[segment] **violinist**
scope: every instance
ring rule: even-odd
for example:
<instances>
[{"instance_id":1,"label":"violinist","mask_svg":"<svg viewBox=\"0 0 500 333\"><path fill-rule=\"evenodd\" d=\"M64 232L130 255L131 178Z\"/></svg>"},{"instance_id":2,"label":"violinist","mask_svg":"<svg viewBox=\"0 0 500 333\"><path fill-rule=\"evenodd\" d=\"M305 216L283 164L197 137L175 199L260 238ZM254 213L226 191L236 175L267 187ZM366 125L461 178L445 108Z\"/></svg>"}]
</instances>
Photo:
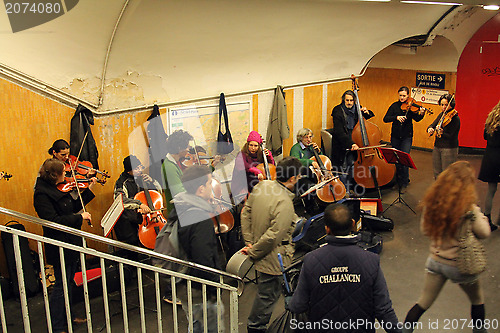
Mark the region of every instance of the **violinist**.
<instances>
[{"instance_id":1,"label":"violinist","mask_svg":"<svg viewBox=\"0 0 500 333\"><path fill-rule=\"evenodd\" d=\"M82 208L82 200L85 205L95 197L91 190L97 181L93 180L89 186L89 190L83 192L81 202L79 198L75 199L67 192L61 192L55 186L65 180L64 163L60 160L51 157L45 161L40 169L35 187L34 198L34 208L40 218L76 229L81 229L83 220L91 221L91 214L87 212L79 213ZM70 304L65 305L63 290L62 271L58 246L45 243L45 249L46 259L49 264L53 265L55 278L55 283L49 299L51 313L52 327L55 332L67 331L66 314L65 308L69 306L72 310L72 280L77 269L79 255L76 251L65 250L65 267ZM67 243L81 246L82 242L80 237L47 227L43 227L44 236ZM84 319L72 318L75 323L84 321Z\"/></svg>"},{"instance_id":2,"label":"violinist","mask_svg":"<svg viewBox=\"0 0 500 333\"><path fill-rule=\"evenodd\" d=\"M405 86L399 88L398 92L399 96L399 100L393 103L389 108L383 119L385 123L392 123L391 136L391 143L392 147L407 153L410 153L413 137L413 121L418 122L422 120L425 114L425 109L421 107L418 111L414 112L405 107L405 103L409 100L409 88ZM409 182L409 171L408 167L397 164L396 167L397 182L401 189L401 193L405 192Z\"/></svg>"},{"instance_id":3,"label":"violinist","mask_svg":"<svg viewBox=\"0 0 500 333\"><path fill-rule=\"evenodd\" d=\"M51 148L49 148L48 152L52 157L62 161L65 163L65 167L68 178L72 176L69 166L70 160L70 145L63 139L57 139L53 144ZM85 175L87 179L88 178L92 178L96 174L96 170L91 170Z\"/></svg>"},{"instance_id":4,"label":"violinist","mask_svg":"<svg viewBox=\"0 0 500 333\"><path fill-rule=\"evenodd\" d=\"M272 154L268 149L262 148L263 141L261 135L255 131L251 131L248 136L245 144L236 158L233 173L231 185L231 190L234 195L245 193L250 193L255 185L261 180L265 178L263 172L257 168L257 165L264 162L263 151L267 158L268 163L275 165L275 162Z\"/></svg>"},{"instance_id":5,"label":"violinist","mask_svg":"<svg viewBox=\"0 0 500 333\"><path fill-rule=\"evenodd\" d=\"M167 155L162 166L162 173L165 186L164 192L166 204L165 205L169 212L174 208L174 204L171 201L174 196L181 192L185 191L181 179L184 167L181 162L181 161L185 159L190 149L190 141L194 139L187 131L181 130L176 130L168 137L166 145Z\"/></svg>"},{"instance_id":6,"label":"violinist","mask_svg":"<svg viewBox=\"0 0 500 333\"><path fill-rule=\"evenodd\" d=\"M164 192L166 204L165 205L169 213L174 207L174 205L171 201L174 196L181 192L185 191L181 178L185 167L182 163L186 158L190 150L190 141L193 140L193 136L185 130L176 130L168 137L166 145L167 155L162 166L162 173L165 186ZM215 157L211 163L210 168L213 172L215 166L220 162L220 157Z\"/></svg>"},{"instance_id":7,"label":"violinist","mask_svg":"<svg viewBox=\"0 0 500 333\"><path fill-rule=\"evenodd\" d=\"M433 122L428 127L426 132L430 135L435 135L435 141L432 155L433 159L434 178L436 179L438 175L450 165L457 161L459 145L458 142L458 138L460 127L460 119L456 110L455 109L455 99L449 94L443 94L438 101L442 111Z\"/></svg>"},{"instance_id":8,"label":"violinist","mask_svg":"<svg viewBox=\"0 0 500 333\"><path fill-rule=\"evenodd\" d=\"M146 186L158 191L161 193L161 187L159 183L148 175L143 173L144 167L139 159L133 155L129 155L123 161L124 170L116 182L114 189L114 196L115 198L121 194L123 197L124 211L116 223L114 229L116 236L119 241L124 242L131 245L140 246L138 234L138 227L143 221L142 214L147 214L151 212L150 208L139 200L133 198L139 192L144 190L137 183L146 184ZM140 182L139 179L143 180Z\"/></svg>"},{"instance_id":9,"label":"violinist","mask_svg":"<svg viewBox=\"0 0 500 333\"><path fill-rule=\"evenodd\" d=\"M332 164L340 171L346 172L349 175L343 179L347 187L354 184L352 177L352 167L356 159L356 154L350 154L349 151L354 151L359 149L358 145L352 141L352 132L358 121L358 114L355 103L355 95L352 90L348 90L343 93L341 103L333 108L331 115L333 119L333 129L330 131L332 135ZM361 109L364 119L369 119L373 117L374 113L363 106Z\"/></svg>"}]
</instances>

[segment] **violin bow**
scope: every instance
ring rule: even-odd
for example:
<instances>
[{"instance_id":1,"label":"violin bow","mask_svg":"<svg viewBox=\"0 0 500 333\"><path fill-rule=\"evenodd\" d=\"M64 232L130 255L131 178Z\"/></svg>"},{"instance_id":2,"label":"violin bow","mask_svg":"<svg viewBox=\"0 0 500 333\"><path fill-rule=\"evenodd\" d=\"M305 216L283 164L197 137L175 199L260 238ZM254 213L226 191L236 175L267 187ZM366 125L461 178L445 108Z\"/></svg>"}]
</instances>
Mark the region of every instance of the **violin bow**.
<instances>
[{"instance_id":1,"label":"violin bow","mask_svg":"<svg viewBox=\"0 0 500 333\"><path fill-rule=\"evenodd\" d=\"M198 165L201 165L199 155L198 157L198 153L196 147L197 146L195 138L193 136L193 139L194 147L193 147L197 161Z\"/></svg>"},{"instance_id":2,"label":"violin bow","mask_svg":"<svg viewBox=\"0 0 500 333\"><path fill-rule=\"evenodd\" d=\"M76 176L74 168L70 161L69 163L72 174L73 179L74 179L77 191L78 196L82 205L83 212L87 212L81 195L81 192L78 186L78 182ZM78 156L77 155L76 160L77 162L82 151L85 140L88 134L88 131L87 131L82 142ZM93 227L91 220L88 220L88 225L91 227Z\"/></svg>"},{"instance_id":3,"label":"violin bow","mask_svg":"<svg viewBox=\"0 0 500 333\"><path fill-rule=\"evenodd\" d=\"M451 107L451 104L455 97L455 93L453 93L451 98L445 110L444 110L438 123L436 126L436 131L439 129L437 128L441 129L441 125L443 122L445 116ZM435 133L433 132L430 136L431 136Z\"/></svg>"}]
</instances>

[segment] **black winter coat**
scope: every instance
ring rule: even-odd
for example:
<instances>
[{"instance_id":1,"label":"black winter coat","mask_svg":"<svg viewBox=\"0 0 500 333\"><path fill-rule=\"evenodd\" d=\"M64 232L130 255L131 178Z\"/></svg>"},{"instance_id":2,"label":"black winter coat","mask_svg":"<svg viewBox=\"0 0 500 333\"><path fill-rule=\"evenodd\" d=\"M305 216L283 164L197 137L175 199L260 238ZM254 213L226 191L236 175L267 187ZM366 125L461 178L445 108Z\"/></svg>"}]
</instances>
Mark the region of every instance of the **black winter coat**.
<instances>
[{"instance_id":1,"label":"black winter coat","mask_svg":"<svg viewBox=\"0 0 500 333\"><path fill-rule=\"evenodd\" d=\"M413 137L413 119L417 122L422 121L424 114L420 115L411 111L407 113L403 110L401 108L402 103L399 101L392 103L383 119L383 121L386 123L392 122L391 134L391 138L403 139L404 138ZM404 116L406 113L407 117L406 119L402 124L397 120L397 116Z\"/></svg>"},{"instance_id":2,"label":"black winter coat","mask_svg":"<svg viewBox=\"0 0 500 333\"><path fill-rule=\"evenodd\" d=\"M81 104L79 104L71 120L70 135L70 151L71 155L78 156L81 148L81 153L79 156L79 160L84 161L90 161L94 169L99 169L98 160L98 152L96 144L91 131L90 125L94 125L94 120L92 112ZM88 133L84 142L83 140L87 131ZM82 143L84 143L82 149Z\"/></svg>"},{"instance_id":3,"label":"black winter coat","mask_svg":"<svg viewBox=\"0 0 500 333\"><path fill-rule=\"evenodd\" d=\"M481 165L479 173L478 179L484 182L491 182L496 183L500 182L500 130L496 130L492 135L488 135L485 128L483 136L486 141L487 139L487 144L486 148Z\"/></svg>"},{"instance_id":4,"label":"black winter coat","mask_svg":"<svg viewBox=\"0 0 500 333\"><path fill-rule=\"evenodd\" d=\"M186 192L181 192L174 197L175 208L169 215L169 219L173 219L176 214L180 214L179 223L178 236L180 244L186 253L188 261L216 269L220 269L217 247L217 240L214 228L214 223L210 216L213 212L211 206L204 199ZM218 281L217 276L213 274L199 270L191 271L191 275L208 280Z\"/></svg>"},{"instance_id":5,"label":"black winter coat","mask_svg":"<svg viewBox=\"0 0 500 333\"><path fill-rule=\"evenodd\" d=\"M402 332L396 328L398 320L392 306L384 276L381 269L378 255L364 250L356 245L357 237L338 238L329 235L326 239L329 244L309 253L305 256L297 287L289 304L289 309L295 313L308 312L308 321L313 322L331 321L346 329L332 328L325 331L336 332L375 332L374 325L365 325L365 323L374 323L376 318L380 322L388 323L393 327L386 332ZM363 323L354 327L346 323Z\"/></svg>"},{"instance_id":6,"label":"black winter coat","mask_svg":"<svg viewBox=\"0 0 500 333\"><path fill-rule=\"evenodd\" d=\"M351 148L353 143L352 136L352 131L347 128L345 111L344 113L343 109L343 103L336 106L332 111L331 115L333 119L333 129L331 130L332 138L332 163L337 166L342 166L346 154L346 150ZM370 109L368 114L363 113L363 117L367 119L373 118L374 114ZM355 125L358 121L357 113L355 115Z\"/></svg>"},{"instance_id":7,"label":"black winter coat","mask_svg":"<svg viewBox=\"0 0 500 333\"><path fill-rule=\"evenodd\" d=\"M66 226L81 230L83 220L81 214L77 214L82 208L79 198L73 199L70 193L61 192L53 185L38 177L35 185L34 202L34 208L40 218ZM46 237L76 245L82 245L81 238L77 236L47 227L43 227L44 235ZM54 265L59 262L59 252L58 247L46 243L45 248L46 256L48 263ZM91 201L95 196L89 189L82 191L82 198L85 204ZM77 260L79 255L75 252L65 250L65 260Z\"/></svg>"}]
</instances>

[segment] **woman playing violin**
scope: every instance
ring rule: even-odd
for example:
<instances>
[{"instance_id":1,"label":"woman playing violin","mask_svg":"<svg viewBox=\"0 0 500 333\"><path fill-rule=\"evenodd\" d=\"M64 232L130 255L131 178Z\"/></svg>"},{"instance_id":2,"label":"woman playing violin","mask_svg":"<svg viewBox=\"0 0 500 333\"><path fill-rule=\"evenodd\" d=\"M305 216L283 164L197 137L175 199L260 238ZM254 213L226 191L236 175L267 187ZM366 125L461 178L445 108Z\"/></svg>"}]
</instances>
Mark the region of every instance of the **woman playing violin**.
<instances>
[{"instance_id":1,"label":"woman playing violin","mask_svg":"<svg viewBox=\"0 0 500 333\"><path fill-rule=\"evenodd\" d=\"M437 176L451 164L457 161L458 153L458 138L460 127L460 119L455 109L455 99L449 94L444 94L439 98L438 103L441 107L442 111L433 122L428 127L426 132L430 135L435 135L435 141L432 155L433 161L434 177L437 178Z\"/></svg>"},{"instance_id":2,"label":"woman playing violin","mask_svg":"<svg viewBox=\"0 0 500 333\"><path fill-rule=\"evenodd\" d=\"M114 197L123 195L124 210L114 227L115 234L118 240L136 246L140 246L138 234L138 227L143 221L142 214L147 214L151 212L150 208L139 200L133 199L136 194L144 189L138 186L136 180L141 180L146 186L158 191L161 193L161 187L159 183L148 175L143 173L144 167L139 159L134 154L126 157L123 161L124 170L116 182L114 189Z\"/></svg>"},{"instance_id":3,"label":"woman playing violin","mask_svg":"<svg viewBox=\"0 0 500 333\"><path fill-rule=\"evenodd\" d=\"M422 120L425 114L425 109L423 108L416 112L409 111L402 106L409 98L409 88L405 86L399 88L398 92L399 96L399 100L393 103L389 108L383 119L385 123L392 123L391 134L391 144L393 148L409 153L411 149L413 136L413 121L418 122ZM397 180L403 194L405 192L409 182L409 170L407 166L398 165L396 167Z\"/></svg>"},{"instance_id":4,"label":"woman playing violin","mask_svg":"<svg viewBox=\"0 0 500 333\"><path fill-rule=\"evenodd\" d=\"M66 177L72 177L71 168L69 164L73 159L76 160L72 155L70 160L70 147L68 143L63 139L57 139L53 144L51 148L49 148L48 152L52 157L57 159L65 163ZM96 175L96 171L92 169L85 173L85 178L91 178ZM75 169L77 167L73 166Z\"/></svg>"},{"instance_id":5,"label":"woman playing violin","mask_svg":"<svg viewBox=\"0 0 500 333\"><path fill-rule=\"evenodd\" d=\"M34 208L40 218L66 226L71 228L80 229L84 220L91 221L91 214L87 212L79 213L82 208L82 204L79 198L73 198L70 193L61 192L57 189L56 185L64 181L65 177L64 168L64 163L60 160L52 158L44 162L39 172L39 176L36 182L34 196ZM52 327L55 332L60 332L67 331L65 304L63 289L62 272L59 252L59 248L53 245L45 244L46 257L49 264L53 265L55 278L55 283L49 299L51 313ZM79 253L65 249L65 267L67 280L68 292L71 304L72 287L73 283L71 282L77 269L77 263L79 259ZM50 238L76 245L82 245L80 237L53 229L48 227L43 227L44 236ZM82 193L82 200L85 205L95 197L92 191L88 190ZM94 179L88 189L92 189L95 183Z\"/></svg>"},{"instance_id":6,"label":"woman playing violin","mask_svg":"<svg viewBox=\"0 0 500 333\"><path fill-rule=\"evenodd\" d=\"M274 159L270 151L262 147L263 141L261 135L255 131L251 131L247 138L247 141L236 158L231 185L231 190L234 195L246 193L250 193L255 185L261 180L265 178L263 172L257 168L257 165L264 162L263 151L267 158L268 163L275 165Z\"/></svg>"}]
</instances>

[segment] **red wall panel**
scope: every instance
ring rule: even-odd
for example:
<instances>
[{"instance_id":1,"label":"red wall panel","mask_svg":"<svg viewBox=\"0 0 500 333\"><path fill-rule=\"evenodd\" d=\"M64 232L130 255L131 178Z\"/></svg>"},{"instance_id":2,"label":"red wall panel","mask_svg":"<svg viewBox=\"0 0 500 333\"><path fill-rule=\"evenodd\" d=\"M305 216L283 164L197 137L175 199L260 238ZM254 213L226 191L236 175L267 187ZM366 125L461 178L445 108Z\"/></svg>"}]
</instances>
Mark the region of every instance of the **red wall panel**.
<instances>
[{"instance_id":1,"label":"red wall panel","mask_svg":"<svg viewBox=\"0 0 500 333\"><path fill-rule=\"evenodd\" d=\"M459 113L461 121L461 127L459 137L459 142L460 146L468 147L483 148L486 146L486 142L483 138L483 133L484 123L487 115L498 102L500 98L500 14L497 14L480 28L470 40L461 55L458 66L457 73L456 102L456 108Z\"/></svg>"}]
</instances>

